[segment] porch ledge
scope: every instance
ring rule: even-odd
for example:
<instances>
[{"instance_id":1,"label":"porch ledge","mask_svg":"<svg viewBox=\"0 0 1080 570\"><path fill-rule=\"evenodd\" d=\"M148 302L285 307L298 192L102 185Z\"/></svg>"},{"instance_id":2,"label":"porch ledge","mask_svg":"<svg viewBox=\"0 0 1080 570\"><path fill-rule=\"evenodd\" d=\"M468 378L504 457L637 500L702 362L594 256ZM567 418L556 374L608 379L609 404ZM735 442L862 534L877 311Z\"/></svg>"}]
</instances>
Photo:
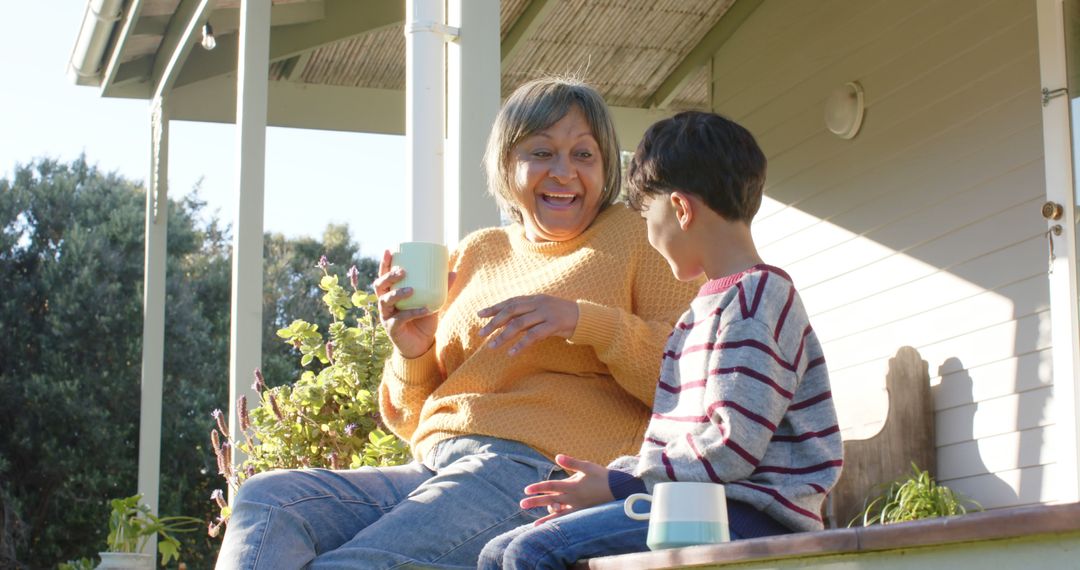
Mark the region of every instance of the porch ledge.
<instances>
[{"instance_id":1,"label":"porch ledge","mask_svg":"<svg viewBox=\"0 0 1080 570\"><path fill-rule=\"evenodd\" d=\"M1057 505L1042 505L1004 509L943 518L879 526L838 529L738 541L731 543L604 557L580 562L573 567L578 570L652 569L739 564L772 560L853 554L964 543L1010 539L1065 533L1080 533L1080 502Z\"/></svg>"}]
</instances>

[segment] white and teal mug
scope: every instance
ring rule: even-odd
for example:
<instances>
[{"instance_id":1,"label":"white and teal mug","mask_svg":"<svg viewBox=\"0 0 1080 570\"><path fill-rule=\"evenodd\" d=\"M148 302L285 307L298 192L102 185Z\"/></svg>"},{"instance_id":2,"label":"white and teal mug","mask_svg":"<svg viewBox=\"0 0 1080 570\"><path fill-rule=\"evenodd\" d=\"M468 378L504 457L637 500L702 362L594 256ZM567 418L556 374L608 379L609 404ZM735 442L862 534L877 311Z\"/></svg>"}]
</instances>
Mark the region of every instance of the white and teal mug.
<instances>
[{"instance_id":1,"label":"white and teal mug","mask_svg":"<svg viewBox=\"0 0 1080 570\"><path fill-rule=\"evenodd\" d=\"M398 309L405 310L426 307L433 312L439 310L445 301L448 287L448 250L445 245L425 242L406 242L400 244L399 250L392 255L392 265L400 267L406 272L404 278L395 284L393 288L412 287L413 295L395 304Z\"/></svg>"},{"instance_id":2,"label":"white and teal mug","mask_svg":"<svg viewBox=\"0 0 1080 570\"><path fill-rule=\"evenodd\" d=\"M651 550L656 550L696 545L726 542L730 540L725 489L723 485L712 483L688 482L666 482L655 484L652 495L640 493L631 495L624 503L624 512L632 519L649 521L647 544ZM639 501L651 501L650 513L641 514L634 512L633 507Z\"/></svg>"}]
</instances>

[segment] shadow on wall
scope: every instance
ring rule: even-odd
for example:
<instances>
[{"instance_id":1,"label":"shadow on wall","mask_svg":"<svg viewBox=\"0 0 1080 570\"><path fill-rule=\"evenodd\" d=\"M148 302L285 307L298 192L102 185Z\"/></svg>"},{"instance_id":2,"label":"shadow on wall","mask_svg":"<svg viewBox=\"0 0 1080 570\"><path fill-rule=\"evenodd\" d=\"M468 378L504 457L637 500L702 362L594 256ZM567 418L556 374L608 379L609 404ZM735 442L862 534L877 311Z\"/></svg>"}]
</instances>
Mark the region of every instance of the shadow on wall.
<instances>
[{"instance_id":1,"label":"shadow on wall","mask_svg":"<svg viewBox=\"0 0 1080 570\"><path fill-rule=\"evenodd\" d=\"M937 419L950 439L938 448L939 481L988 508L1026 504L1022 496L1037 497L1041 495L1042 480L1039 474L1026 470L1021 471L1017 489L996 473L999 465L1011 469L1038 463L1038 456L1044 445L1042 429L1023 430L1032 413L1043 414L1048 398L1042 397L1043 403L1028 401L1020 394L988 399L975 393L973 377L959 358L950 357L938 368L942 381L935 389L935 395L947 389L952 399L961 396L965 404L937 412ZM1015 398L1016 406L1011 406L1010 398ZM1009 406L997 411L998 406Z\"/></svg>"}]
</instances>

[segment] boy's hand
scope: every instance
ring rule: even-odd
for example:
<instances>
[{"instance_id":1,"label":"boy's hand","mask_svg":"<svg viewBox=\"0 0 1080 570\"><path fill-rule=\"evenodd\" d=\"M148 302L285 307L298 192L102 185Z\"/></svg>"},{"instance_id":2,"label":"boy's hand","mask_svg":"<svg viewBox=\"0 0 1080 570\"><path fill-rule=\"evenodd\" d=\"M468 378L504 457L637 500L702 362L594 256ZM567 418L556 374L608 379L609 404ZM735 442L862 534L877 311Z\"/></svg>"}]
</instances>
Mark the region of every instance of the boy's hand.
<instances>
[{"instance_id":1,"label":"boy's hand","mask_svg":"<svg viewBox=\"0 0 1080 570\"><path fill-rule=\"evenodd\" d=\"M537 520L533 525L539 525L547 521L565 514L614 500L608 484L608 469L600 465L561 454L556 456L556 463L565 469L576 472L565 480L545 481L529 485L523 491L528 495L534 495L523 499L520 503L521 508L526 509L547 507L549 514Z\"/></svg>"}]
</instances>

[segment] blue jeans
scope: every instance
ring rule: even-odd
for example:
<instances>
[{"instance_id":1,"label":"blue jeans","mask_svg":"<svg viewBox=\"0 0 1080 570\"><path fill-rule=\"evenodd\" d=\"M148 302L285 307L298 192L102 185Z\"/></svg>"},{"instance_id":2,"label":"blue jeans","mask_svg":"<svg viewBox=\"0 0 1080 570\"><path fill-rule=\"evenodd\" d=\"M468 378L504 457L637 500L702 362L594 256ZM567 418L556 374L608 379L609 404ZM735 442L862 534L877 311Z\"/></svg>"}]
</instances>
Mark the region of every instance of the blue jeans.
<instances>
[{"instance_id":1,"label":"blue jeans","mask_svg":"<svg viewBox=\"0 0 1080 570\"><path fill-rule=\"evenodd\" d=\"M580 559L647 551L648 521L637 521L626 516L623 507L625 500L617 500L602 505L567 514L536 527L530 523L501 535L490 542L482 551L478 565L479 570L511 569L516 570L565 569ZM789 533L792 532L769 517L747 505L729 500L730 540Z\"/></svg>"},{"instance_id":2,"label":"blue jeans","mask_svg":"<svg viewBox=\"0 0 1080 570\"><path fill-rule=\"evenodd\" d=\"M554 476L561 479L566 474L545 457L522 443L482 436L463 436L440 442L422 465L416 463L397 467L334 471L322 469L284 470L260 474L243 483L237 496L217 564L217 569L318 569L341 568L385 569L392 568L474 568L481 548L491 539L514 528L535 520L545 513L544 509L523 510L518 506L525 485Z\"/></svg>"}]
</instances>

